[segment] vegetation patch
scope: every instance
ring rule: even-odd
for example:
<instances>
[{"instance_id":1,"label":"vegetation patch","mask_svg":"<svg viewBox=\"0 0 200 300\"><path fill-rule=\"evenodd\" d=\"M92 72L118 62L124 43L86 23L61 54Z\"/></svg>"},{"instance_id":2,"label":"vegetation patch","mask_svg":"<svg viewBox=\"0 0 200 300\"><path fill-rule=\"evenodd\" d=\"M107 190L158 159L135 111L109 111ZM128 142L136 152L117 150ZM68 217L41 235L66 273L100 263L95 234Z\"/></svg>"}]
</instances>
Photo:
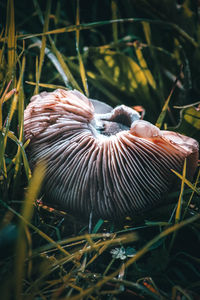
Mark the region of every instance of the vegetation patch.
<instances>
[{"instance_id":1,"label":"vegetation patch","mask_svg":"<svg viewBox=\"0 0 200 300\"><path fill-rule=\"evenodd\" d=\"M92 99L98 99L112 106L123 104L135 108L149 121L162 129L175 131L200 140L200 89L199 82L200 48L199 2L190 0L180 1L165 0L137 1L120 0L66 1L22 1L4 0L0 4L0 199L0 298L5 300L46 299L171 299L175 300L199 299L200 291L200 230L199 198L200 194L199 165L192 183L186 177L187 161L180 173L174 172L179 183L176 189L165 195L165 204L150 211L132 218L128 217L122 222L118 223L100 219L83 222L68 213L43 205L40 196L41 185L45 176L46 164L39 164L32 173L28 159L28 149L29 141L24 142L24 110L32 96L44 91L52 91L58 88L67 89L76 89Z\"/></svg>"}]
</instances>

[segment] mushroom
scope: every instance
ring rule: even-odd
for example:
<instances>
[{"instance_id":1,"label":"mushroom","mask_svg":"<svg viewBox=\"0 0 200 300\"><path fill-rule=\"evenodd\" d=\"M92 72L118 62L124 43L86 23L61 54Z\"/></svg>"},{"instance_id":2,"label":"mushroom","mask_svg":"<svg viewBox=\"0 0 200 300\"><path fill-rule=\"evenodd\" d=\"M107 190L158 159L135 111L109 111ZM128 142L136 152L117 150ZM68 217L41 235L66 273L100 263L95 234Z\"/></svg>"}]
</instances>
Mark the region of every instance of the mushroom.
<instances>
[{"instance_id":1,"label":"mushroom","mask_svg":"<svg viewBox=\"0 0 200 300\"><path fill-rule=\"evenodd\" d=\"M29 150L30 163L33 168L37 162L45 160L47 164L47 168L43 188L46 201L51 204L74 214L88 218L92 211L93 216L108 219L115 219L127 216L132 216L151 209L162 202L162 196L168 192L176 179L172 169L181 172L185 158L187 158L187 177L191 180L197 167L198 155L198 141L174 132L160 130L149 122L141 120L138 112L124 105L114 108L100 101L89 99L76 90L69 91L58 89L50 93L44 92L31 98L30 102L25 111L24 118L24 126L25 140L30 139Z\"/></svg>"}]
</instances>

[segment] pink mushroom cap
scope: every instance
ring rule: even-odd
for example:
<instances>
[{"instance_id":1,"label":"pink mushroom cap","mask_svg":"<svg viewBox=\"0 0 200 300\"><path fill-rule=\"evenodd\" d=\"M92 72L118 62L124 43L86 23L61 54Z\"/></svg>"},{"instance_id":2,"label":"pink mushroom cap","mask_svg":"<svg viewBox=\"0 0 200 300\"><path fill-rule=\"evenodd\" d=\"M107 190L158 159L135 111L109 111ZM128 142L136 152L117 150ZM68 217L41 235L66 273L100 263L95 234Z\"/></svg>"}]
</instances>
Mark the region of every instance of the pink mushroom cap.
<instances>
[{"instance_id":1,"label":"pink mushroom cap","mask_svg":"<svg viewBox=\"0 0 200 300\"><path fill-rule=\"evenodd\" d=\"M106 219L116 219L135 215L148 210L161 203L164 195L170 190L176 178L171 169L181 172L185 158L187 158L187 178L191 180L196 170L198 159L198 142L192 138L173 132L160 130L155 126L148 122L140 119L139 113L132 109L123 105L113 108L100 101L89 99L76 90L68 91L60 89L50 93L44 92L31 98L30 102L25 111L24 118L24 128L25 140L30 139L29 152L30 163L33 168L37 162L46 160L47 168L43 188L44 198L48 203L87 219L92 211L95 217Z\"/></svg>"}]
</instances>

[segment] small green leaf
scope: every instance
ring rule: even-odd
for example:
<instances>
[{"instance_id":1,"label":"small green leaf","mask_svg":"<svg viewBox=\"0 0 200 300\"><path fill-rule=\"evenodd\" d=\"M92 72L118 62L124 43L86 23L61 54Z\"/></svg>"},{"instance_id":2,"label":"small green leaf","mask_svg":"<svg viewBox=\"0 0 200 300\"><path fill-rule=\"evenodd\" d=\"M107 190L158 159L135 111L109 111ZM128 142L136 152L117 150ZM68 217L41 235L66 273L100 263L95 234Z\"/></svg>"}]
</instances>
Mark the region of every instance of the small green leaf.
<instances>
[{"instance_id":1,"label":"small green leaf","mask_svg":"<svg viewBox=\"0 0 200 300\"><path fill-rule=\"evenodd\" d=\"M93 233L97 233L99 229L102 225L104 222L104 220L103 219L99 219L94 228L92 232Z\"/></svg>"},{"instance_id":2,"label":"small green leaf","mask_svg":"<svg viewBox=\"0 0 200 300\"><path fill-rule=\"evenodd\" d=\"M188 135L198 140L199 142L200 138L200 103L198 107L192 106L186 107L181 110L180 115L180 121L178 125L175 129L177 131L183 134Z\"/></svg>"}]
</instances>

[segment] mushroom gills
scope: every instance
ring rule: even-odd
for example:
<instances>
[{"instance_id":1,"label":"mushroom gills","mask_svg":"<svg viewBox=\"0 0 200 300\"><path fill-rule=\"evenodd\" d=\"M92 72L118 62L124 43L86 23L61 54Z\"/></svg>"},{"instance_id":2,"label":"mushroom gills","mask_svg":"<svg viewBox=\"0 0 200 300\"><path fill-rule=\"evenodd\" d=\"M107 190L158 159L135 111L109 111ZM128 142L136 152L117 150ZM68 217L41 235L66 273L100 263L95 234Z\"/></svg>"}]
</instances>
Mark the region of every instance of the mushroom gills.
<instances>
[{"instance_id":1,"label":"mushroom gills","mask_svg":"<svg viewBox=\"0 0 200 300\"><path fill-rule=\"evenodd\" d=\"M97 100L91 100L76 90L69 91L59 89L51 93L42 93L32 98L24 113L24 128L25 140L30 139L28 154L32 169L38 162L46 160L47 168L42 191L44 195L44 201L51 205L88 219L91 212L95 218L112 219L118 219L127 216L133 216L151 209L155 206L163 203L163 196L170 190L177 178L171 170L181 172L185 158L187 158L187 178L191 180L197 167L198 157L198 142L193 139L171 131L163 131L147 121L141 120L138 112L124 105L114 108Z\"/></svg>"}]
</instances>

